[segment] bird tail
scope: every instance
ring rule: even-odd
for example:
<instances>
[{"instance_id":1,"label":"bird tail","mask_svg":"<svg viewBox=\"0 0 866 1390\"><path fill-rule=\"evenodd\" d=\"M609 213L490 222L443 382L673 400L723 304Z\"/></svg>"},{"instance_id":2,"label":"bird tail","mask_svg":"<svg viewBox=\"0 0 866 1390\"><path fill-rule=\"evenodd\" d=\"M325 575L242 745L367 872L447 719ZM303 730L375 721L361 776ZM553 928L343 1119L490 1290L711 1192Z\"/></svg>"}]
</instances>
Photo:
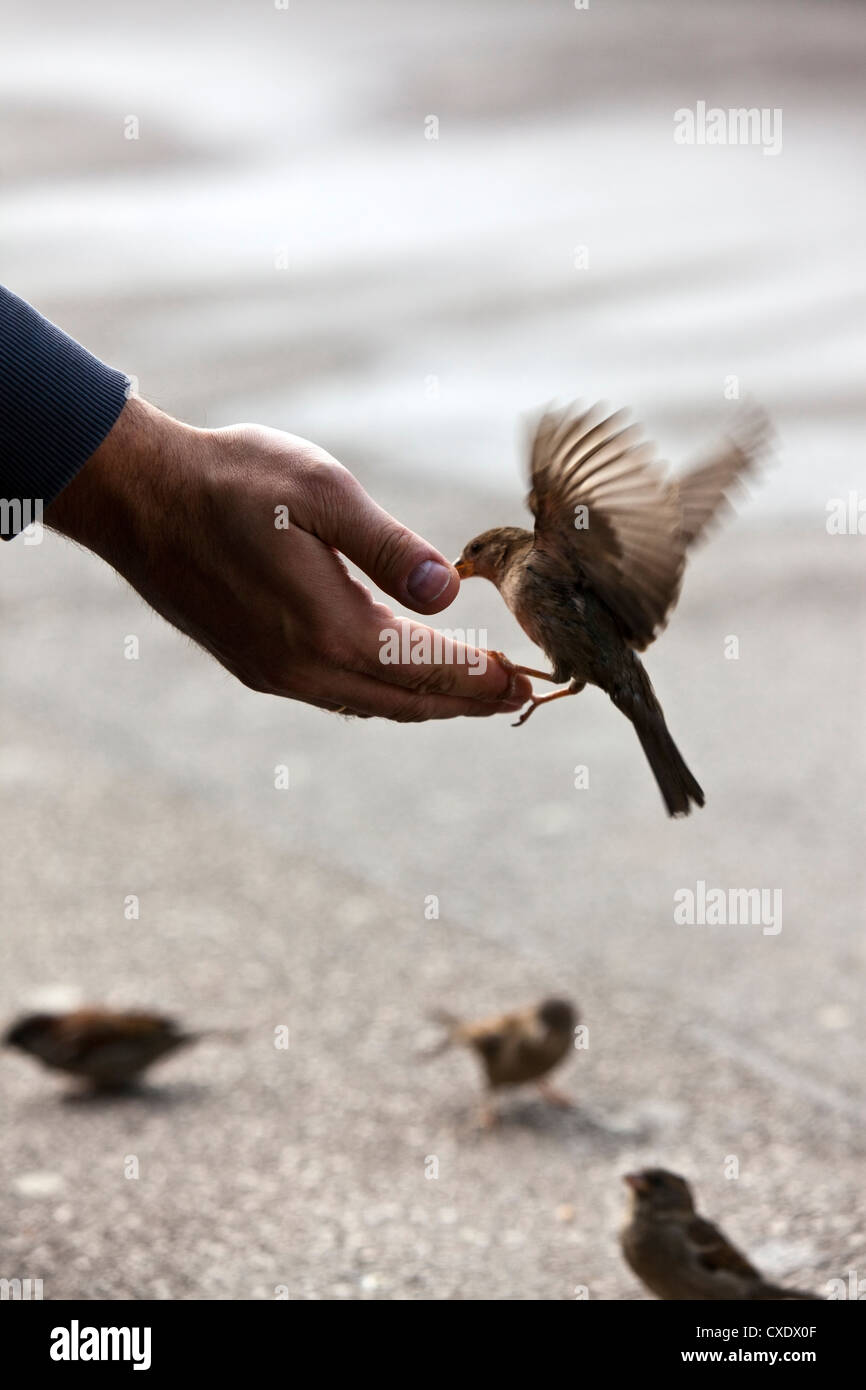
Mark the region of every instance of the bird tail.
<instances>
[{"instance_id":1,"label":"bird tail","mask_svg":"<svg viewBox=\"0 0 866 1390\"><path fill-rule=\"evenodd\" d=\"M670 816L686 815L690 813L692 802L702 808L705 801L702 789L690 771L670 734L649 677L637 657L633 658L633 680L611 692L612 701L632 722L651 768Z\"/></svg>"},{"instance_id":2,"label":"bird tail","mask_svg":"<svg viewBox=\"0 0 866 1390\"><path fill-rule=\"evenodd\" d=\"M244 1026L235 1028L225 1027L206 1028L193 1032L184 1034L184 1041L190 1042L211 1039L222 1041L236 1042L248 1037L251 1028Z\"/></svg>"},{"instance_id":3,"label":"bird tail","mask_svg":"<svg viewBox=\"0 0 866 1390\"><path fill-rule=\"evenodd\" d=\"M418 1055L425 1060L437 1057L445 1051L457 1040L462 1022L457 1016L445 1009L434 1009L428 1016L431 1022L439 1024L444 1029L442 1038L432 1047L422 1052Z\"/></svg>"}]
</instances>

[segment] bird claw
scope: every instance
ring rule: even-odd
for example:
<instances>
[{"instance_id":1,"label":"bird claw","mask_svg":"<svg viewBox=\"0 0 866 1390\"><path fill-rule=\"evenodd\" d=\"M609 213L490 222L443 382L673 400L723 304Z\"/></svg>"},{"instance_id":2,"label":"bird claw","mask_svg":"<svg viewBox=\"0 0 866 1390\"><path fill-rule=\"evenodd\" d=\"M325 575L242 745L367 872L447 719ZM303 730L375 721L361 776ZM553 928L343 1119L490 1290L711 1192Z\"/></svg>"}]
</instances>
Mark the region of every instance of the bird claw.
<instances>
[{"instance_id":1,"label":"bird claw","mask_svg":"<svg viewBox=\"0 0 866 1390\"><path fill-rule=\"evenodd\" d=\"M570 1096L549 1083L542 1081L538 1083L538 1090L547 1103L556 1108L566 1110L574 1109L574 1102Z\"/></svg>"},{"instance_id":2,"label":"bird claw","mask_svg":"<svg viewBox=\"0 0 866 1390\"><path fill-rule=\"evenodd\" d=\"M554 674L542 671L513 663L502 651L494 650L488 650L487 655L501 665L510 678L508 687L501 698L506 701L512 698L515 687L517 675L522 675L555 683L557 678ZM537 697L531 694L530 698L532 702L530 709L525 712L513 727L517 727L528 719L536 703L543 703L546 697Z\"/></svg>"},{"instance_id":3,"label":"bird claw","mask_svg":"<svg viewBox=\"0 0 866 1390\"><path fill-rule=\"evenodd\" d=\"M538 705L544 702L542 698L531 696L528 708L522 713L518 719L512 723L511 727L521 727L528 719Z\"/></svg>"},{"instance_id":4,"label":"bird claw","mask_svg":"<svg viewBox=\"0 0 866 1390\"><path fill-rule=\"evenodd\" d=\"M502 651L487 650L487 655L498 663L509 676L509 684L504 693L500 698L506 701L510 700L513 694L519 669Z\"/></svg>"},{"instance_id":5,"label":"bird claw","mask_svg":"<svg viewBox=\"0 0 866 1390\"><path fill-rule=\"evenodd\" d=\"M580 682L573 680L570 685L561 690L555 691L543 696L531 695L529 708L525 710L517 721L513 723L511 727L519 727L526 722L537 707L568 696L578 694L584 688L585 682Z\"/></svg>"}]
</instances>

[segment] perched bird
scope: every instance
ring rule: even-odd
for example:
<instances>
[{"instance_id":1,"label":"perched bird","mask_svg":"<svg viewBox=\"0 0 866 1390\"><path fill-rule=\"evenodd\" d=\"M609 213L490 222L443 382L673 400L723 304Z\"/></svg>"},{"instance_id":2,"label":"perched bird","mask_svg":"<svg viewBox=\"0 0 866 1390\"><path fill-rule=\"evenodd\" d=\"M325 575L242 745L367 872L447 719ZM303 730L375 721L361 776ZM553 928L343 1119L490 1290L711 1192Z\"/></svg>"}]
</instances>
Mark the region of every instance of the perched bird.
<instances>
[{"instance_id":1,"label":"perched bird","mask_svg":"<svg viewBox=\"0 0 866 1390\"><path fill-rule=\"evenodd\" d=\"M627 1263L648 1289L660 1299L677 1301L700 1300L754 1301L789 1300L817 1300L815 1294L786 1289L768 1283L717 1227L697 1214L690 1187L682 1177L662 1169L649 1169L624 1177L631 1190L631 1207L628 1220L620 1234L621 1247Z\"/></svg>"},{"instance_id":2,"label":"perched bird","mask_svg":"<svg viewBox=\"0 0 866 1390\"><path fill-rule=\"evenodd\" d=\"M95 1088L104 1090L121 1089L133 1083L155 1061L204 1035L184 1032L170 1019L152 1013L88 1008L60 1014L36 1013L24 1016L11 1025L3 1039L5 1045L17 1048L37 1058L47 1066L82 1078Z\"/></svg>"},{"instance_id":3,"label":"perched bird","mask_svg":"<svg viewBox=\"0 0 866 1390\"><path fill-rule=\"evenodd\" d=\"M687 549L727 506L727 495L765 450L768 432L764 417L755 411L742 419L743 438L724 443L700 465L679 478L665 478L638 426L626 426L623 411L606 417L598 405L582 414L562 410L545 414L537 426L531 449L531 488L527 501L535 520L534 532L515 526L498 527L480 534L467 544L455 565L461 578L477 575L493 582L525 632L550 657L552 673L512 666L500 653L493 653L511 669L559 684L569 680L568 688L533 699L516 724L523 724L537 706L580 692L588 682L601 688L633 724L671 816L689 813L692 803L703 806L704 795L672 739L649 678L636 653L645 649L661 630L679 594Z\"/></svg>"},{"instance_id":4,"label":"perched bird","mask_svg":"<svg viewBox=\"0 0 866 1390\"><path fill-rule=\"evenodd\" d=\"M547 1074L564 1059L573 1043L578 1014L571 1002L557 998L549 998L538 1004L477 1022L466 1022L441 1009L434 1016L447 1030L442 1041L428 1056L437 1055L453 1044L463 1045L476 1052L482 1064L489 1094L482 1112L482 1123L488 1128L496 1121L493 1094L503 1087L535 1081L549 1103L569 1108L572 1102L545 1081Z\"/></svg>"}]
</instances>

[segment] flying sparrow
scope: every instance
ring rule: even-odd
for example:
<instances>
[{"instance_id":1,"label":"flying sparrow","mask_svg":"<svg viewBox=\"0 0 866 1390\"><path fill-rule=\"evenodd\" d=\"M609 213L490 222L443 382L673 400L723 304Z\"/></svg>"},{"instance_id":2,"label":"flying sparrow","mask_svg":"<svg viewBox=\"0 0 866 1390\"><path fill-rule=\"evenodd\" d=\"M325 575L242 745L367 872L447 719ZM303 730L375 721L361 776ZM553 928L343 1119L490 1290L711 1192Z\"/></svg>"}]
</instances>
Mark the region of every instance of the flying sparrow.
<instances>
[{"instance_id":1,"label":"flying sparrow","mask_svg":"<svg viewBox=\"0 0 866 1390\"><path fill-rule=\"evenodd\" d=\"M436 1056L452 1044L466 1046L478 1055L485 1075L488 1097L482 1112L482 1123L489 1128L496 1120L492 1097L500 1088L534 1081L549 1103L568 1109L572 1102L547 1082L546 1075L564 1059L573 1043L578 1014L571 1002L557 998L550 998L526 1008L475 1022L466 1022L441 1009L434 1016L447 1030L441 1042L428 1056Z\"/></svg>"},{"instance_id":2,"label":"flying sparrow","mask_svg":"<svg viewBox=\"0 0 866 1390\"><path fill-rule=\"evenodd\" d=\"M171 1019L152 1013L88 1008L62 1014L33 1013L20 1018L8 1030L3 1039L5 1045L17 1048L37 1058L46 1066L82 1078L96 1089L120 1089L135 1081L147 1068L162 1057L199 1038L204 1034L183 1032Z\"/></svg>"},{"instance_id":3,"label":"flying sparrow","mask_svg":"<svg viewBox=\"0 0 866 1390\"><path fill-rule=\"evenodd\" d=\"M677 1301L698 1300L754 1301L789 1300L817 1300L817 1295L770 1285L714 1224L697 1215L690 1187L682 1177L662 1169L648 1169L624 1177L631 1190L631 1207L628 1220L620 1234L621 1247L627 1263L648 1289L660 1299Z\"/></svg>"},{"instance_id":4,"label":"flying sparrow","mask_svg":"<svg viewBox=\"0 0 866 1390\"><path fill-rule=\"evenodd\" d=\"M588 682L601 688L634 726L670 815L689 814L692 802L703 807L704 795L672 739L649 678L636 653L645 649L661 630L678 597L688 548L727 505L727 495L765 450L768 432L764 417L755 411L744 422L743 439L724 443L698 467L678 478L665 478L654 458L654 446L642 440L639 426L626 426L623 411L607 417L598 405L582 415L566 411L545 413L537 426L531 450L529 507L535 518L534 532L514 526L492 528L469 541L455 565L461 578L478 575L493 582L525 632L550 657L552 673L521 667L511 669L559 684L569 680L567 688L533 699L516 724L523 724L539 705L580 692Z\"/></svg>"}]
</instances>

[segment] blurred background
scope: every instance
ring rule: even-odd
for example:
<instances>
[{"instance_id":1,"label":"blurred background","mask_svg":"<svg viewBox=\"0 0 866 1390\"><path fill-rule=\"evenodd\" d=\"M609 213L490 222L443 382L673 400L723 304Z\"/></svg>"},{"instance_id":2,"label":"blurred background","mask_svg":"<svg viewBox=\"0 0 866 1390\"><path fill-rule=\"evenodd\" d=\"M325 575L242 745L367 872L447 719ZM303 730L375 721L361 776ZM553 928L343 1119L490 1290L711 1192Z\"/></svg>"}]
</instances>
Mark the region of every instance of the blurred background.
<instances>
[{"instance_id":1,"label":"blurred background","mask_svg":"<svg viewBox=\"0 0 866 1390\"><path fill-rule=\"evenodd\" d=\"M345 462L380 502L450 555L482 526L521 520L526 419L552 397L632 405L676 467L716 439L748 397L770 410L778 435L777 465L727 528L693 559L671 628L646 660L675 737L708 795L705 811L668 823L633 732L596 690L511 730L507 720L408 728L353 724L248 692L158 619L102 563L55 538L2 548L2 1011L94 1001L168 1009L189 1024L248 1028L240 1044L207 1043L168 1062L134 1101L71 1103L58 1079L7 1053L0 1071L3 1277L43 1277L46 1298L290 1298L643 1298L616 1250L623 1171L657 1161L693 1179L703 1207L773 1277L816 1288L866 1266L863 1160L862 536L827 533L828 504L865 496L862 137L866 13L856 4L565 3L246 3L78 7L50 2L8 17L1 66L2 280L110 363L134 375L142 396L200 426L253 419L311 437ZM591 1036L559 1078L577 1104L565 1114L518 1093L492 1135L477 1129L478 1078L467 1055L418 1062L437 1004L478 1017L553 992L574 996ZM672 895L696 884L783 890L784 928L676 926ZM674 112L697 105L780 109L782 148L675 144ZM485 629L491 645L526 661L534 653L490 587L467 584L440 625Z\"/></svg>"}]
</instances>

